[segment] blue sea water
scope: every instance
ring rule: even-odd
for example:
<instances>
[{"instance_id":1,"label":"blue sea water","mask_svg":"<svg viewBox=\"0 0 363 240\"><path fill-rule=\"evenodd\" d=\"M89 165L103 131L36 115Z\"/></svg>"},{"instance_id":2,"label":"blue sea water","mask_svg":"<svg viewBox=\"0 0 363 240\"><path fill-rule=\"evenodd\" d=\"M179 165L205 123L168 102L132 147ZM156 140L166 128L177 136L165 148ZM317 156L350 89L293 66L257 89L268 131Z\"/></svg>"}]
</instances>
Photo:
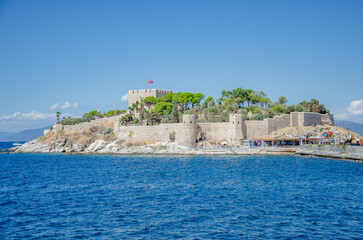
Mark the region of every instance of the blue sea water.
<instances>
[{"instance_id":1,"label":"blue sea water","mask_svg":"<svg viewBox=\"0 0 363 240\"><path fill-rule=\"evenodd\" d=\"M73 239L78 238L111 239L286 239L363 239L363 163L328 159L287 156L113 156L46 154L0 154L0 239Z\"/></svg>"},{"instance_id":2,"label":"blue sea water","mask_svg":"<svg viewBox=\"0 0 363 240\"><path fill-rule=\"evenodd\" d=\"M15 146L13 144L16 142L0 142L0 150L5 149L11 148ZM18 142L22 144L26 142L24 141L20 141L22 142Z\"/></svg>"}]
</instances>

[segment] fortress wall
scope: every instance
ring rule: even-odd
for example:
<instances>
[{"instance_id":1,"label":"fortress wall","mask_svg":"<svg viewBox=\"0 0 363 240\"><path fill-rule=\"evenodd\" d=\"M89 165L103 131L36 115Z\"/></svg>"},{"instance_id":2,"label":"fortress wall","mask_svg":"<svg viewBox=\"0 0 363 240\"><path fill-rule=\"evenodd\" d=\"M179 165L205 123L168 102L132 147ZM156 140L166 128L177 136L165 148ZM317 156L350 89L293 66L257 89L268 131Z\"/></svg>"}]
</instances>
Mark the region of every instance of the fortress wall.
<instances>
[{"instance_id":1,"label":"fortress wall","mask_svg":"<svg viewBox=\"0 0 363 240\"><path fill-rule=\"evenodd\" d=\"M193 146L194 148L196 141L196 124L194 115L183 115L183 123L172 123L156 125L148 126L121 126L119 122L115 122L114 132L117 137L129 141L146 141L153 140L151 141L170 142L175 141L180 145L188 147ZM170 138L174 135L175 139Z\"/></svg>"},{"instance_id":2,"label":"fortress wall","mask_svg":"<svg viewBox=\"0 0 363 240\"><path fill-rule=\"evenodd\" d=\"M287 127L291 126L290 125L290 114L281 114L280 116L276 116L272 119L275 121L275 130L281 129Z\"/></svg>"},{"instance_id":3,"label":"fortress wall","mask_svg":"<svg viewBox=\"0 0 363 240\"><path fill-rule=\"evenodd\" d=\"M321 114L321 120L322 124L326 124L333 125L333 127L335 123L334 122L334 118L333 114Z\"/></svg>"},{"instance_id":4,"label":"fortress wall","mask_svg":"<svg viewBox=\"0 0 363 240\"><path fill-rule=\"evenodd\" d=\"M66 132L82 131L86 129L90 128L97 125L100 125L104 123L108 122L112 123L119 120L120 119L122 115L117 115L119 116L107 117L93 120L89 122L80 123L75 125L64 125L60 124L58 125L62 125L62 130Z\"/></svg>"},{"instance_id":5,"label":"fortress wall","mask_svg":"<svg viewBox=\"0 0 363 240\"><path fill-rule=\"evenodd\" d=\"M317 113L309 113L305 112L307 113L301 113L302 117L303 115L302 119L303 119L300 126L310 126L322 124L321 118L322 120L321 114Z\"/></svg>"},{"instance_id":6,"label":"fortress wall","mask_svg":"<svg viewBox=\"0 0 363 240\"><path fill-rule=\"evenodd\" d=\"M257 120L251 120L245 121L245 127L244 131L246 132L246 137L250 139L255 137L267 135L271 134L274 131L290 126L290 115L288 114L283 114L279 116L275 116L274 118L268 118L261 121Z\"/></svg>"},{"instance_id":7,"label":"fortress wall","mask_svg":"<svg viewBox=\"0 0 363 240\"><path fill-rule=\"evenodd\" d=\"M164 124L149 126L120 126L119 124L117 131L117 137L121 139L128 140L141 141L146 140L151 140L165 142L170 142L169 134L172 134L175 130L175 134L180 133L180 125L182 124L176 123L173 123L169 124Z\"/></svg>"},{"instance_id":8,"label":"fortress wall","mask_svg":"<svg viewBox=\"0 0 363 240\"><path fill-rule=\"evenodd\" d=\"M259 136L269 135L269 124L271 124L271 120L265 119L262 121L255 120L251 120L245 121L246 128L245 126L246 132L246 138L249 139Z\"/></svg>"},{"instance_id":9,"label":"fortress wall","mask_svg":"<svg viewBox=\"0 0 363 240\"><path fill-rule=\"evenodd\" d=\"M220 143L227 140L228 144L230 140L229 131L230 125L227 121L226 123L197 123L200 128L200 129L205 137L206 140L211 143Z\"/></svg>"},{"instance_id":10,"label":"fortress wall","mask_svg":"<svg viewBox=\"0 0 363 240\"><path fill-rule=\"evenodd\" d=\"M273 118L270 118L262 120L265 121L267 125L267 130L268 134L271 134L272 132L277 130L278 128L279 130L278 126L279 122L274 119L276 118L271 119Z\"/></svg>"}]
</instances>

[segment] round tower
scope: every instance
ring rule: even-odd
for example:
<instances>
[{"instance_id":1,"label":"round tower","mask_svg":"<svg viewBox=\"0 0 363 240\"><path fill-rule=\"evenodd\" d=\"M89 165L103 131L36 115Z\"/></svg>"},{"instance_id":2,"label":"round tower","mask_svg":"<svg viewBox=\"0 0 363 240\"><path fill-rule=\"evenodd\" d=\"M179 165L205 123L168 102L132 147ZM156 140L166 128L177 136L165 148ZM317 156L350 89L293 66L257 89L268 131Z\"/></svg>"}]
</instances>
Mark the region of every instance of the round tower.
<instances>
[{"instance_id":1,"label":"round tower","mask_svg":"<svg viewBox=\"0 0 363 240\"><path fill-rule=\"evenodd\" d=\"M195 147L196 145L196 132L197 134L196 118L194 114L191 115L187 114L183 115L181 124L180 131L178 131L177 137L176 139L179 145L180 145L188 147Z\"/></svg>"}]
</instances>

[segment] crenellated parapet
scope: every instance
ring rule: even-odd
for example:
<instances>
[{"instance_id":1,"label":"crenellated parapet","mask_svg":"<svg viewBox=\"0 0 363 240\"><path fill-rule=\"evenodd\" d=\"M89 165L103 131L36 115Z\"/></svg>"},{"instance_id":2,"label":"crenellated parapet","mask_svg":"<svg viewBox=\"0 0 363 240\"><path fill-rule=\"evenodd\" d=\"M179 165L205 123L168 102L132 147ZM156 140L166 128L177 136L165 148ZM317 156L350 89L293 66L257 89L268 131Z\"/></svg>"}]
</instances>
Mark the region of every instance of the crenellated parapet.
<instances>
[{"instance_id":1,"label":"crenellated parapet","mask_svg":"<svg viewBox=\"0 0 363 240\"><path fill-rule=\"evenodd\" d=\"M129 90L128 93L128 103L129 107L132 106L133 103L136 103L136 101L140 101L139 102L143 99L149 96L152 96L158 98L165 96L167 94L172 92L171 90L153 89L143 89L139 90Z\"/></svg>"}]
</instances>

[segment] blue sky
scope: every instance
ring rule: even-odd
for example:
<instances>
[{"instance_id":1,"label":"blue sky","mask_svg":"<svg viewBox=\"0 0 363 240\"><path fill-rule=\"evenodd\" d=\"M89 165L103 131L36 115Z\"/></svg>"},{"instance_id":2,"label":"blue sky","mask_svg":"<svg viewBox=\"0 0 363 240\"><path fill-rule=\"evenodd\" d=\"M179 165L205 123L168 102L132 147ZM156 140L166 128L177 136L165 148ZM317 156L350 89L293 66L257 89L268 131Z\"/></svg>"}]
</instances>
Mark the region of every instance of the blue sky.
<instances>
[{"instance_id":1,"label":"blue sky","mask_svg":"<svg viewBox=\"0 0 363 240\"><path fill-rule=\"evenodd\" d=\"M65 115L78 116L93 109L105 111L118 108L126 108L127 104L120 99L130 89L158 88L179 91L201 92L208 96L219 97L221 90L239 87L263 90L273 100L284 94L292 105L316 97L323 103L339 118L363 123L363 1L210 1L92 1L88 0L70 1L22 1L0 1L0 131L13 131L49 125L55 122L55 111L61 111ZM154 80L154 85L147 85L147 79Z\"/></svg>"}]
</instances>

